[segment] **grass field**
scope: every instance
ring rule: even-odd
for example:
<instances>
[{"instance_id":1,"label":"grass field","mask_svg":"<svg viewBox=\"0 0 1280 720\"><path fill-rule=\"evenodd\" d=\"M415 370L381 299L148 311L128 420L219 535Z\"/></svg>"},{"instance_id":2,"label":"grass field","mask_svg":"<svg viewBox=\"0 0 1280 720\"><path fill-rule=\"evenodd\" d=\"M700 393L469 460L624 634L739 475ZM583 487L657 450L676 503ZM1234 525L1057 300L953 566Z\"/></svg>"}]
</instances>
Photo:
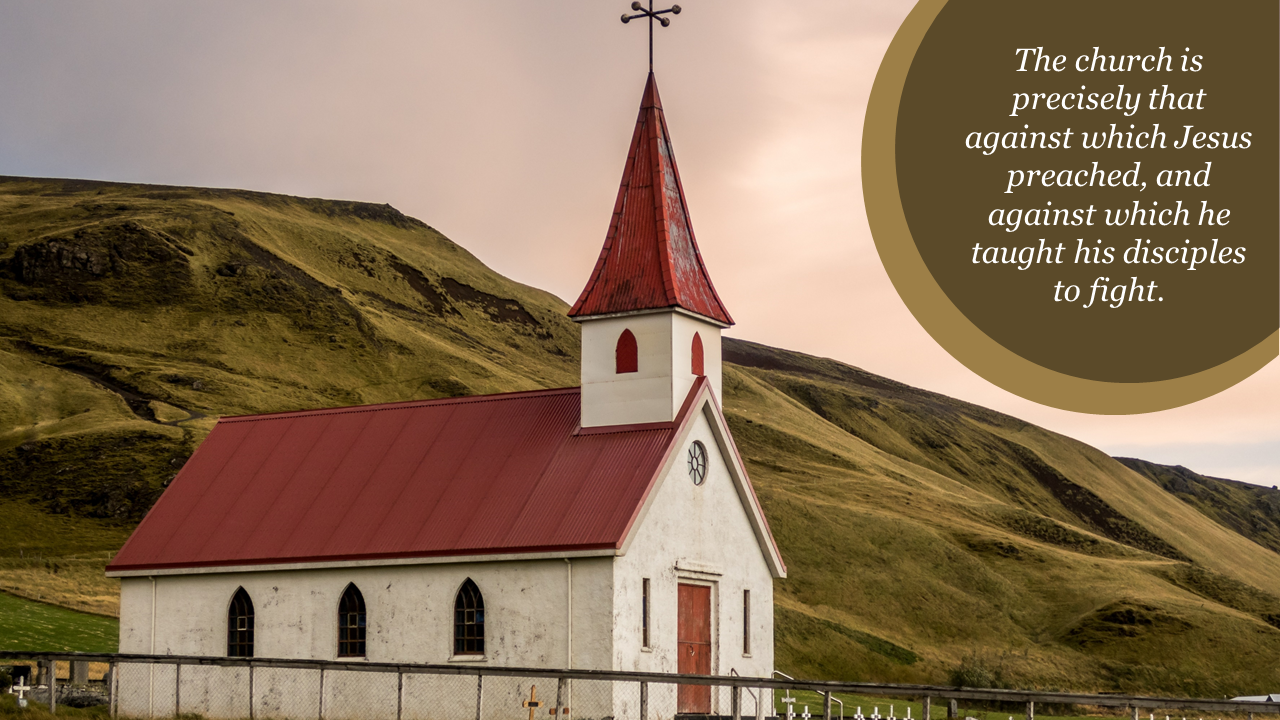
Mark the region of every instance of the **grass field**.
<instances>
[{"instance_id":1,"label":"grass field","mask_svg":"<svg viewBox=\"0 0 1280 720\"><path fill-rule=\"evenodd\" d=\"M128 537L130 525L48 513L29 502L5 500L0 502L0 516L5 520L0 526L0 591L37 601L56 604L76 610L107 616L118 616L119 581L104 576L105 565Z\"/></svg>"},{"instance_id":2,"label":"grass field","mask_svg":"<svg viewBox=\"0 0 1280 720\"><path fill-rule=\"evenodd\" d=\"M116 652L118 648L118 623L116 619L83 613L21 598L0 592L0 651L53 651Z\"/></svg>"}]
</instances>

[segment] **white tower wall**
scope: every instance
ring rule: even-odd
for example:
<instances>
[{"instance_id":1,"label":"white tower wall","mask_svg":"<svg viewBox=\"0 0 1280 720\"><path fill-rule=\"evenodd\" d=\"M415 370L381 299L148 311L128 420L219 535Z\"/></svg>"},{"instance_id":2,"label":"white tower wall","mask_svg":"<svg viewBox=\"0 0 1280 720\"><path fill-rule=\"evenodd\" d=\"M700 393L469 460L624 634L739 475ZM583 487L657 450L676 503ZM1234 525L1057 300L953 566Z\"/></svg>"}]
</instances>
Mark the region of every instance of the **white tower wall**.
<instances>
[{"instance_id":1,"label":"white tower wall","mask_svg":"<svg viewBox=\"0 0 1280 720\"><path fill-rule=\"evenodd\" d=\"M692 371L692 345L695 332L700 335L704 354L704 371L719 402L721 391L721 339L719 326L684 313L665 310L581 320L582 330L581 398L583 427L592 427L673 421L697 378ZM638 355L637 372L616 373L616 352L618 340L624 330L630 330L636 339Z\"/></svg>"}]
</instances>

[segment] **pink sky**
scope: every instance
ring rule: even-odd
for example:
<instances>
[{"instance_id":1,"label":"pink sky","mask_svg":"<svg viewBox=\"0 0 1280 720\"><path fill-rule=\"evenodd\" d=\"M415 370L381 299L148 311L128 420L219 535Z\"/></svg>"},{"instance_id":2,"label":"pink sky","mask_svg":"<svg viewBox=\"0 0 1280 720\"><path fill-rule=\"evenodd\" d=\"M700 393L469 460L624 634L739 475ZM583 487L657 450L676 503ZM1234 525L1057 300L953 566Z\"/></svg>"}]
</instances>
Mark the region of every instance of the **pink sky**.
<instances>
[{"instance_id":1,"label":"pink sky","mask_svg":"<svg viewBox=\"0 0 1280 720\"><path fill-rule=\"evenodd\" d=\"M501 273L573 301L585 281L604 237L644 82L646 34L642 24L618 22L629 3L618 0L561 0L557 2L138 2L93 3L33 0L0 5L0 174L244 188L298 195L386 202L436 227ZM1143 416L1103 417L1057 411L1007 394L956 363L925 333L899 300L879 262L866 224L859 161L863 114L878 63L912 3L899 0L794 0L787 2L686 0L670 28L656 29L656 71L699 244L721 296L738 322L729 335L832 358L905 382L995 408L1116 453L1187 466L1200 472L1270 485L1280 483L1280 378L1277 362L1225 393L1183 408Z\"/></svg>"}]
</instances>

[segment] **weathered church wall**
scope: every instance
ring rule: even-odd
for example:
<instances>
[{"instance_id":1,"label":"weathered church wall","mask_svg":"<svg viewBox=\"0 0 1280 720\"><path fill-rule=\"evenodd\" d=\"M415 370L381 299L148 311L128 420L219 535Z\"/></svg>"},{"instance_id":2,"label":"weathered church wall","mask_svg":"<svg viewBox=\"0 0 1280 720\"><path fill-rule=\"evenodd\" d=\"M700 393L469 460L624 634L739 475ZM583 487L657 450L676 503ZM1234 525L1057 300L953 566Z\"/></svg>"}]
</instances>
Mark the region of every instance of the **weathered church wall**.
<instances>
[{"instance_id":1,"label":"weathered church wall","mask_svg":"<svg viewBox=\"0 0 1280 720\"><path fill-rule=\"evenodd\" d=\"M348 583L355 583L366 600L368 661L425 663L478 662L504 666L564 667L569 660L569 576L573 584L573 666L606 669L611 666L611 557L572 559L572 569L564 559L383 566L253 572L170 575L155 577L155 653L225 656L227 648L227 610L234 591L243 585L253 601L255 613L255 653L257 657L331 659L337 658L337 604ZM486 605L484 660L453 656L453 621L456 592L468 576L478 585ZM122 578L121 652L151 653L152 581L144 577Z\"/></svg>"},{"instance_id":2,"label":"weathered church wall","mask_svg":"<svg viewBox=\"0 0 1280 720\"><path fill-rule=\"evenodd\" d=\"M677 585L683 583L711 586L712 661L711 674L729 674L732 669L742 676L768 677L773 669L773 580L706 415L699 412L671 467L659 487L626 554L616 560L614 587L614 668L618 670L677 673ZM708 474L700 487L689 478L686 451L694 440L701 441L708 452ZM641 648L642 578L650 578L650 649ZM670 715L662 708L675 703L674 687L652 687L649 705L659 717ZM743 590L751 591L751 653L743 653ZM728 713L727 694L713 700L713 712ZM745 699L748 714L754 714L754 700ZM626 712L625 699L620 696L619 713Z\"/></svg>"},{"instance_id":3,"label":"weathered church wall","mask_svg":"<svg viewBox=\"0 0 1280 720\"><path fill-rule=\"evenodd\" d=\"M226 656L227 647L227 612L233 592L243 586L255 604L255 657L337 659L337 604L348 583L355 583L365 598L367 619L366 660L379 662L460 663L505 666L610 669L612 654L612 557L434 564L157 576L154 581L155 654ZM248 681L222 675L244 671L224 668L186 668L182 684L182 711L217 717L244 717ZM320 695L318 671L259 669L257 707L265 717L315 717ZM172 667L130 666L121 672L120 707L124 715L173 714L175 680ZM151 653L153 583L149 577L123 577L120 652ZM468 576L478 585L485 603L485 655L481 658L453 655L453 616L456 592ZM325 683L325 704L338 717L343 704L366 696L372 704L395 701L394 677L330 672ZM474 679L414 677L405 690L435 698L424 705L466 704L466 697L447 699L469 682L474 699ZM529 692L529 683L494 679L486 693L495 713L519 703L518 692ZM369 685L390 682L392 690L384 693Z\"/></svg>"}]
</instances>

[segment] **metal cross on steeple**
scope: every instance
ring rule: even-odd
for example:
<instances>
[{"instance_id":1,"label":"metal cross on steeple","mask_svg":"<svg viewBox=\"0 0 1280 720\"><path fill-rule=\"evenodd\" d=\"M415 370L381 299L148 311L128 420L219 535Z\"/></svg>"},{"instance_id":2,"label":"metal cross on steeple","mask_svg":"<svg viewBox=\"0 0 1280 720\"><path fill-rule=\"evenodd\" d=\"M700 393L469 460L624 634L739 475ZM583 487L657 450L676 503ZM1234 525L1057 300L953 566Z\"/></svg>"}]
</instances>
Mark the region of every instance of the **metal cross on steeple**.
<instances>
[{"instance_id":1,"label":"metal cross on steeple","mask_svg":"<svg viewBox=\"0 0 1280 720\"><path fill-rule=\"evenodd\" d=\"M659 16L669 13L678 15L682 8L678 5L673 5L665 10L653 11L653 0L649 0L647 9L637 0L631 3L631 9L638 14L632 15L622 14L621 21L625 24L634 19L647 17L649 21L649 71L653 71L653 22L656 18L662 27L668 27L671 19Z\"/></svg>"}]
</instances>

